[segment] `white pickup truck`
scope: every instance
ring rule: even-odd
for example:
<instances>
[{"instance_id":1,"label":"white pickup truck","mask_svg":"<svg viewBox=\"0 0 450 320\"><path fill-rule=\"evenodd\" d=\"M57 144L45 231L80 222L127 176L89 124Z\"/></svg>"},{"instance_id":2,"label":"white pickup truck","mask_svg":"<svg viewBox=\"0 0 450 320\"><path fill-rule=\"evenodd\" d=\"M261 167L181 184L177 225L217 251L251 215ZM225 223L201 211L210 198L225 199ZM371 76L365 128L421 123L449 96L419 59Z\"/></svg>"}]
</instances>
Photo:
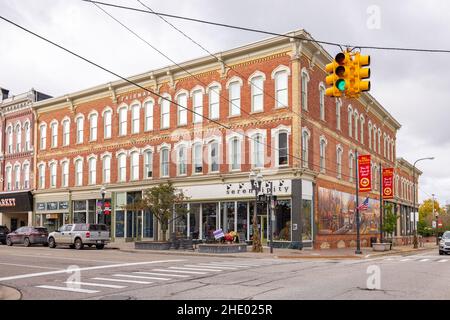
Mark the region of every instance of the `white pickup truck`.
<instances>
[{"instance_id":1,"label":"white pickup truck","mask_svg":"<svg viewBox=\"0 0 450 320\"><path fill-rule=\"evenodd\" d=\"M103 249L105 245L110 241L110 232L105 224L68 224L49 234L48 239L48 244L50 248L54 248L58 245L67 245L80 251L86 245L90 247L95 245L97 249Z\"/></svg>"}]
</instances>

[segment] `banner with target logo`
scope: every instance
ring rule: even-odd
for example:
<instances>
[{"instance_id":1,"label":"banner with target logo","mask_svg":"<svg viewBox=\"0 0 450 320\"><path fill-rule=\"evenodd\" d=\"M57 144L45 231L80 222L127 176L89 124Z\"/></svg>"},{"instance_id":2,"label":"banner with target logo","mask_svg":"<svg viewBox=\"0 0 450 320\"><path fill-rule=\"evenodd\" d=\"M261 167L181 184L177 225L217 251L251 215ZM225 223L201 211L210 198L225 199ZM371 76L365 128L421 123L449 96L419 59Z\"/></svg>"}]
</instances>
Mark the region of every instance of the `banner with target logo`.
<instances>
[{"instance_id":1,"label":"banner with target logo","mask_svg":"<svg viewBox=\"0 0 450 320\"><path fill-rule=\"evenodd\" d=\"M392 168L384 168L382 174L382 182L383 198L386 199L393 199L394 195L394 169Z\"/></svg>"},{"instance_id":2,"label":"banner with target logo","mask_svg":"<svg viewBox=\"0 0 450 320\"><path fill-rule=\"evenodd\" d=\"M358 163L359 185L359 190L362 192L371 191L371 156L369 155L361 155L359 156L358 157Z\"/></svg>"}]
</instances>

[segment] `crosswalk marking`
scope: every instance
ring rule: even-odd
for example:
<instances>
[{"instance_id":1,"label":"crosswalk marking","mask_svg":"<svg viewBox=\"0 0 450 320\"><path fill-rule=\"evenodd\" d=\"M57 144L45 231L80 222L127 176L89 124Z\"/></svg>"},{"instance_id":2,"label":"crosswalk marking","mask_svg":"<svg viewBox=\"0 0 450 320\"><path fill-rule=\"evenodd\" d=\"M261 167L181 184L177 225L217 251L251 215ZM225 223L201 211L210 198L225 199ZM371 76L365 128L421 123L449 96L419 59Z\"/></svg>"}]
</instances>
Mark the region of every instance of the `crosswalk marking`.
<instances>
[{"instance_id":1,"label":"crosswalk marking","mask_svg":"<svg viewBox=\"0 0 450 320\"><path fill-rule=\"evenodd\" d=\"M91 290L78 288L68 287L63 287L44 285L40 285L42 286L37 286L35 287L52 290L66 291L82 293L97 293L100 291L95 290Z\"/></svg>"},{"instance_id":2,"label":"crosswalk marking","mask_svg":"<svg viewBox=\"0 0 450 320\"><path fill-rule=\"evenodd\" d=\"M447 262L449 260L445 259L441 259L443 260L439 260L438 262Z\"/></svg>"},{"instance_id":3,"label":"crosswalk marking","mask_svg":"<svg viewBox=\"0 0 450 320\"><path fill-rule=\"evenodd\" d=\"M213 265L222 266L238 267L245 268L252 267L256 267L260 265L248 265L236 264L228 263L222 264L224 263L218 263L212 262L208 264Z\"/></svg>"},{"instance_id":4,"label":"crosswalk marking","mask_svg":"<svg viewBox=\"0 0 450 320\"><path fill-rule=\"evenodd\" d=\"M186 278L191 276L189 275L185 275L169 274L158 273L150 272L135 272L133 273L147 275L165 276L175 277Z\"/></svg>"},{"instance_id":5,"label":"crosswalk marking","mask_svg":"<svg viewBox=\"0 0 450 320\"><path fill-rule=\"evenodd\" d=\"M110 281L113 282L122 282L138 284L150 284L154 282L142 281L134 280L116 279L109 278L95 277L97 278L92 278L92 280Z\"/></svg>"},{"instance_id":6,"label":"crosswalk marking","mask_svg":"<svg viewBox=\"0 0 450 320\"><path fill-rule=\"evenodd\" d=\"M113 276L118 277L132 278L141 279L158 280L165 281L172 280L169 278L151 277L147 276L128 275L123 274L113 274Z\"/></svg>"},{"instance_id":7,"label":"crosswalk marking","mask_svg":"<svg viewBox=\"0 0 450 320\"><path fill-rule=\"evenodd\" d=\"M179 273L196 274L208 274L205 272L188 271L177 270L173 270L159 269L153 269L153 271L164 272L170 272Z\"/></svg>"},{"instance_id":8,"label":"crosswalk marking","mask_svg":"<svg viewBox=\"0 0 450 320\"><path fill-rule=\"evenodd\" d=\"M420 262L425 262L431 260L429 259L421 259Z\"/></svg>"},{"instance_id":9,"label":"crosswalk marking","mask_svg":"<svg viewBox=\"0 0 450 320\"><path fill-rule=\"evenodd\" d=\"M407 259L401 259L400 261L404 262L405 261L409 261L413 259L405 258Z\"/></svg>"},{"instance_id":10,"label":"crosswalk marking","mask_svg":"<svg viewBox=\"0 0 450 320\"><path fill-rule=\"evenodd\" d=\"M198 267L212 269L216 269L233 270L238 270L238 268L232 267L215 266L211 266L206 264L198 264L196 265L184 265L187 267Z\"/></svg>"},{"instance_id":11,"label":"crosswalk marking","mask_svg":"<svg viewBox=\"0 0 450 320\"><path fill-rule=\"evenodd\" d=\"M201 271L216 272L220 272L224 270L211 269L199 268L195 268L179 267L169 267L169 269L183 270L194 271Z\"/></svg>"},{"instance_id":12,"label":"crosswalk marking","mask_svg":"<svg viewBox=\"0 0 450 320\"><path fill-rule=\"evenodd\" d=\"M121 289L126 288L126 286L115 285L107 284L96 283L78 282L67 281L64 283L69 284L71 284L87 286L106 287L105 288Z\"/></svg>"}]
</instances>

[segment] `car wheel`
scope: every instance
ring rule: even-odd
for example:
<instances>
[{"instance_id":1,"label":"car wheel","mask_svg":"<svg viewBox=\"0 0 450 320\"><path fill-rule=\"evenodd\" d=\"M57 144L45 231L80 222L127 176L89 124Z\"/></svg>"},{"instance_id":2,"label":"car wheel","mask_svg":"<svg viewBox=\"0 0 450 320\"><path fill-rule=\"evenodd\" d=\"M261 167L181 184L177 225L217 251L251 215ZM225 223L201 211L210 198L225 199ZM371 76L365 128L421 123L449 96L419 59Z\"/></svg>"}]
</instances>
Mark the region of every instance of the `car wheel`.
<instances>
[{"instance_id":1,"label":"car wheel","mask_svg":"<svg viewBox=\"0 0 450 320\"><path fill-rule=\"evenodd\" d=\"M79 250L83 249L84 245L82 242L82 240L78 238L78 239L75 240L75 249Z\"/></svg>"},{"instance_id":2,"label":"car wheel","mask_svg":"<svg viewBox=\"0 0 450 320\"><path fill-rule=\"evenodd\" d=\"M55 238L49 238L48 242L48 246L51 248L55 248L56 247L56 243L54 239Z\"/></svg>"},{"instance_id":3,"label":"car wheel","mask_svg":"<svg viewBox=\"0 0 450 320\"><path fill-rule=\"evenodd\" d=\"M443 255L445 253L443 251L439 251L439 255Z\"/></svg>"},{"instance_id":4,"label":"car wheel","mask_svg":"<svg viewBox=\"0 0 450 320\"><path fill-rule=\"evenodd\" d=\"M96 244L96 249L101 250L104 248L104 244L98 244L97 246Z\"/></svg>"},{"instance_id":5,"label":"car wheel","mask_svg":"<svg viewBox=\"0 0 450 320\"><path fill-rule=\"evenodd\" d=\"M30 242L29 238L25 238L24 241L24 246L26 247L30 247L31 246L31 242Z\"/></svg>"},{"instance_id":6,"label":"car wheel","mask_svg":"<svg viewBox=\"0 0 450 320\"><path fill-rule=\"evenodd\" d=\"M8 246L12 246L13 244L10 238L8 238L6 239L6 243Z\"/></svg>"}]
</instances>

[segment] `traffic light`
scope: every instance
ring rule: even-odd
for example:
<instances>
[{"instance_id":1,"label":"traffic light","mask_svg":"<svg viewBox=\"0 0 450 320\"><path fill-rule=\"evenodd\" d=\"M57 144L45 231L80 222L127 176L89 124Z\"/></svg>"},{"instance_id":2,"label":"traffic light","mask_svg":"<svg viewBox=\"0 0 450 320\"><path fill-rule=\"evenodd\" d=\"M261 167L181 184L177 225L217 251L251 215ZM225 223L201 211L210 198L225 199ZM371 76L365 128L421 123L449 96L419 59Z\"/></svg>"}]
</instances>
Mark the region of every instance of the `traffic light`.
<instances>
[{"instance_id":1,"label":"traffic light","mask_svg":"<svg viewBox=\"0 0 450 320\"><path fill-rule=\"evenodd\" d=\"M339 52L336 56L333 62L326 65L326 70L329 74L326 78L326 83L332 87L327 88L325 92L325 96L336 97L341 97L343 93L344 93L348 86L347 80L349 63L351 62L351 56L347 53Z\"/></svg>"},{"instance_id":2,"label":"traffic light","mask_svg":"<svg viewBox=\"0 0 450 320\"><path fill-rule=\"evenodd\" d=\"M354 91L357 95L361 92L368 91L370 90L370 81L364 80L370 77L370 68L364 68L370 65L370 56L368 55L364 56L357 52L354 57L355 75Z\"/></svg>"}]
</instances>

